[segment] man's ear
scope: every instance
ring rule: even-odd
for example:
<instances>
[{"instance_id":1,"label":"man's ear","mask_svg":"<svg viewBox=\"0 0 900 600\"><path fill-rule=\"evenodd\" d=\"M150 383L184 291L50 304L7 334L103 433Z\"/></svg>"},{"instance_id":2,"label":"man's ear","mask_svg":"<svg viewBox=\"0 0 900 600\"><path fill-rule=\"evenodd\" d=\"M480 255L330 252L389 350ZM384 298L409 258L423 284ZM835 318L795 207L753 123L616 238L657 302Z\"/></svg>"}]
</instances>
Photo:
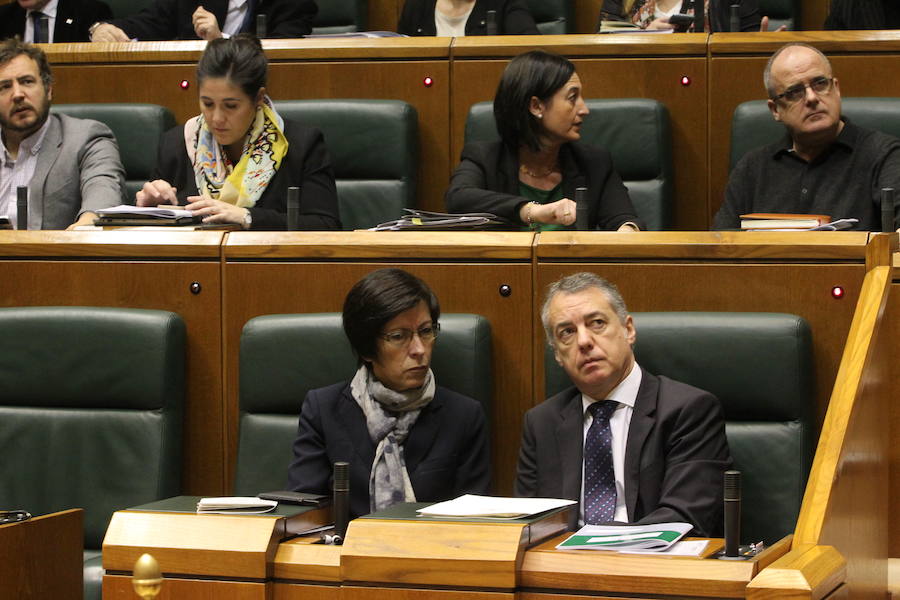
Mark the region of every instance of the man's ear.
<instances>
[{"instance_id":1,"label":"man's ear","mask_svg":"<svg viewBox=\"0 0 900 600\"><path fill-rule=\"evenodd\" d=\"M780 122L781 118L779 113L777 103L771 99L767 99L767 105L772 115L774 120Z\"/></svg>"},{"instance_id":2,"label":"man's ear","mask_svg":"<svg viewBox=\"0 0 900 600\"><path fill-rule=\"evenodd\" d=\"M563 367L563 364L559 354L556 348L554 346L553 351L554 357L559 366Z\"/></svg>"}]
</instances>

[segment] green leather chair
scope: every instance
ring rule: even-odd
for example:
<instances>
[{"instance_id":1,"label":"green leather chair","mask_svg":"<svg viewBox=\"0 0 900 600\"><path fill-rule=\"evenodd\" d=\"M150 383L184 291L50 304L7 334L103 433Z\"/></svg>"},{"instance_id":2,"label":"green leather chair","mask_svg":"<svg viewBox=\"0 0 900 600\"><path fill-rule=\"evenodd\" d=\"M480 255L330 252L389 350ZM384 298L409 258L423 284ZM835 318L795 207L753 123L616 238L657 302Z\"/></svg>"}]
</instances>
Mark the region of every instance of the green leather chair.
<instances>
[{"instance_id":1,"label":"green leather chair","mask_svg":"<svg viewBox=\"0 0 900 600\"><path fill-rule=\"evenodd\" d=\"M182 407L184 403L185 328L180 317L174 313L152 310L80 307L0 308L0 418L0 507L20 508L37 515L77 507L84 508L85 598L99 598L102 573L101 546L112 512L180 493Z\"/></svg>"},{"instance_id":2,"label":"green leather chair","mask_svg":"<svg viewBox=\"0 0 900 600\"><path fill-rule=\"evenodd\" d=\"M117 141L126 179L125 201L130 204L134 203L135 195L150 178L156 163L158 145L161 135L176 124L172 112L167 108L153 104L107 103L96 104L61 104L52 106L52 111L73 117L92 119L105 123L112 131Z\"/></svg>"},{"instance_id":3,"label":"green leather chair","mask_svg":"<svg viewBox=\"0 0 900 600\"><path fill-rule=\"evenodd\" d=\"M799 0L759 0L761 16L769 16L769 30L772 31L776 30L783 25L789 30L800 30L799 20L801 12L800 4Z\"/></svg>"},{"instance_id":4,"label":"green leather chair","mask_svg":"<svg viewBox=\"0 0 900 600\"><path fill-rule=\"evenodd\" d=\"M367 0L317 0L318 12L313 21L312 34L327 34L348 33L367 30Z\"/></svg>"},{"instance_id":5,"label":"green leather chair","mask_svg":"<svg viewBox=\"0 0 900 600\"><path fill-rule=\"evenodd\" d=\"M814 450L812 411L814 404L813 364L810 329L805 320L795 315L771 313L735 313L673 312L669 313L633 313L637 336L635 355L639 364L653 374L666 376L712 392L722 401L726 420L726 432L735 468L742 471L742 543L764 541L769 545L794 531ZM572 385L548 346L545 355L545 392L548 397Z\"/></svg>"},{"instance_id":6,"label":"green leather chair","mask_svg":"<svg viewBox=\"0 0 900 600\"><path fill-rule=\"evenodd\" d=\"M585 120L581 130L581 141L607 149L611 154L616 168L626 186L637 213L651 230L663 230L672 224L673 186L672 151L669 113L664 105L653 99L588 99L586 103L591 113ZM493 102L480 102L471 107L466 121L465 142L499 140L493 113Z\"/></svg>"},{"instance_id":7,"label":"green leather chair","mask_svg":"<svg viewBox=\"0 0 900 600\"><path fill-rule=\"evenodd\" d=\"M110 6L114 18L121 18L134 15L158 0L102 0Z\"/></svg>"},{"instance_id":8,"label":"green leather chair","mask_svg":"<svg viewBox=\"0 0 900 600\"><path fill-rule=\"evenodd\" d=\"M399 218L403 208L415 206L418 150L418 122L415 108L403 101L389 100L323 100L276 101L276 108L284 118L298 121L322 130L333 163L342 223L346 230L365 229L383 222Z\"/></svg>"},{"instance_id":9,"label":"green leather chair","mask_svg":"<svg viewBox=\"0 0 900 600\"><path fill-rule=\"evenodd\" d=\"M239 495L255 495L263 491L283 489L293 454L292 447L297 431L301 405L308 391L352 378L357 369L356 359L343 331L340 313L263 315L248 321L242 332L240 352L240 428L234 494ZM468 314L441 314L441 330L432 358L432 367L438 384L478 400L484 406L486 418L490 416L491 378L491 335L489 322L482 316Z\"/></svg>"},{"instance_id":10,"label":"green leather chair","mask_svg":"<svg viewBox=\"0 0 900 600\"><path fill-rule=\"evenodd\" d=\"M765 100L756 100L742 103L734 110L731 129L730 168L733 168L744 154L753 149L776 142L787 134L784 126L773 119ZM854 124L867 128L881 131L896 137L900 137L900 98L874 97L842 97L842 114L850 119Z\"/></svg>"},{"instance_id":11,"label":"green leather chair","mask_svg":"<svg viewBox=\"0 0 900 600\"><path fill-rule=\"evenodd\" d=\"M541 34L548 35L558 35L571 33L574 25L574 2L570 0L528 0L527 4Z\"/></svg>"}]
</instances>

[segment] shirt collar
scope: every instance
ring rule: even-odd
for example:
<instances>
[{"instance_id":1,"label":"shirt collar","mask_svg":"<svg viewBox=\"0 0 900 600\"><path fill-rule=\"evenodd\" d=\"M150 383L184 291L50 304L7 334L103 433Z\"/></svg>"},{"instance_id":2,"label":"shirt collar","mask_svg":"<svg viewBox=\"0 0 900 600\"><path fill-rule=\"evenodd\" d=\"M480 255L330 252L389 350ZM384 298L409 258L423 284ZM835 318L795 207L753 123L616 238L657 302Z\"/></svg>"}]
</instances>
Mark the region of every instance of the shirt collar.
<instances>
[{"instance_id":1,"label":"shirt collar","mask_svg":"<svg viewBox=\"0 0 900 600\"><path fill-rule=\"evenodd\" d=\"M630 407L634 407L642 379L642 370L635 360L630 373L608 394L607 398L597 399L592 398L585 394L582 395L583 412L586 412L589 406L595 402L605 400L611 400Z\"/></svg>"},{"instance_id":2,"label":"shirt collar","mask_svg":"<svg viewBox=\"0 0 900 600\"><path fill-rule=\"evenodd\" d=\"M56 18L57 12L58 0L50 0L43 8L38 11L48 18ZM30 10L26 11L26 17L29 18L31 14L36 11Z\"/></svg>"},{"instance_id":3,"label":"shirt collar","mask_svg":"<svg viewBox=\"0 0 900 600\"><path fill-rule=\"evenodd\" d=\"M20 142L18 156L22 156L25 152L36 156L39 153L52 117L49 114L41 128L31 135ZM3 156L4 164L15 162L10 156L5 145L5 140L1 144L3 151Z\"/></svg>"},{"instance_id":4,"label":"shirt collar","mask_svg":"<svg viewBox=\"0 0 900 600\"><path fill-rule=\"evenodd\" d=\"M859 135L859 128L851 123L850 119L842 115L840 119L844 122L844 126L831 146L822 156L825 156L837 146L845 148L852 152L856 147ZM773 157L777 158L782 155L795 155L793 148L793 140L787 131L781 141L773 145Z\"/></svg>"}]
</instances>

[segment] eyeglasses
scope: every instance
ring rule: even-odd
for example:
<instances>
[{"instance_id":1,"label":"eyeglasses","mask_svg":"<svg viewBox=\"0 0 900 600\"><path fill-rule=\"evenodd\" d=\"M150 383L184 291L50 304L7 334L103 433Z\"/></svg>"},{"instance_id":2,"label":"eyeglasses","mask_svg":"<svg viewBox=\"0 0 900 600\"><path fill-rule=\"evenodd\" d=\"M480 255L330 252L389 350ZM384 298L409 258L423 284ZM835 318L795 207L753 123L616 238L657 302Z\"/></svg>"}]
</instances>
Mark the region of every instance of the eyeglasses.
<instances>
[{"instance_id":1,"label":"eyeglasses","mask_svg":"<svg viewBox=\"0 0 900 600\"><path fill-rule=\"evenodd\" d=\"M379 336L386 342L392 346L399 348L408 346L411 342L414 335L418 335L423 344L428 344L434 342L440 330L440 324L435 322L431 324L424 326L415 331L407 329L398 329L387 332Z\"/></svg>"},{"instance_id":2,"label":"eyeglasses","mask_svg":"<svg viewBox=\"0 0 900 600\"><path fill-rule=\"evenodd\" d=\"M22 510L11 510L9 511L0 511L0 524L6 524L24 521L29 519L33 516L29 512Z\"/></svg>"},{"instance_id":3,"label":"eyeglasses","mask_svg":"<svg viewBox=\"0 0 900 600\"><path fill-rule=\"evenodd\" d=\"M771 98L776 101L782 99L787 103L792 104L802 100L806 94L806 88L812 89L816 94L821 95L829 93L831 91L834 79L831 77L820 76L815 78L808 83L799 83L788 88L782 93Z\"/></svg>"}]
</instances>

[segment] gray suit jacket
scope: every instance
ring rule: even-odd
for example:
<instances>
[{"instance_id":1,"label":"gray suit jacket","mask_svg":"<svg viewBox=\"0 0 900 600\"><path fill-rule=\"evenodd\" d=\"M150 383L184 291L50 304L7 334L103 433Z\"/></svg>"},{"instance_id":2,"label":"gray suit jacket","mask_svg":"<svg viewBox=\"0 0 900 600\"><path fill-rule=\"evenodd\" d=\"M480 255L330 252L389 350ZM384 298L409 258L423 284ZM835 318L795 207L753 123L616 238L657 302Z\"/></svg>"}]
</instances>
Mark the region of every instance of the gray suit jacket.
<instances>
[{"instance_id":1,"label":"gray suit jacket","mask_svg":"<svg viewBox=\"0 0 900 600\"><path fill-rule=\"evenodd\" d=\"M124 200L124 171L114 136L107 126L97 121L73 118L65 115L51 114L48 118L49 124L29 186L29 208L28 229L64 229L75 221L81 213L122 204Z\"/></svg>"},{"instance_id":2,"label":"gray suit jacket","mask_svg":"<svg viewBox=\"0 0 900 600\"><path fill-rule=\"evenodd\" d=\"M625 500L629 523L689 522L694 526L694 535L707 536L716 535L722 528L723 476L731 461L725 433L724 415L718 399L706 391L663 377L657 377L644 370L626 442L625 471ZM582 480L583 443L583 418L581 394L574 386L554 396L526 413L515 492L517 496L550 497L580 500ZM577 522L577 511L569 521L573 529Z\"/></svg>"}]
</instances>

